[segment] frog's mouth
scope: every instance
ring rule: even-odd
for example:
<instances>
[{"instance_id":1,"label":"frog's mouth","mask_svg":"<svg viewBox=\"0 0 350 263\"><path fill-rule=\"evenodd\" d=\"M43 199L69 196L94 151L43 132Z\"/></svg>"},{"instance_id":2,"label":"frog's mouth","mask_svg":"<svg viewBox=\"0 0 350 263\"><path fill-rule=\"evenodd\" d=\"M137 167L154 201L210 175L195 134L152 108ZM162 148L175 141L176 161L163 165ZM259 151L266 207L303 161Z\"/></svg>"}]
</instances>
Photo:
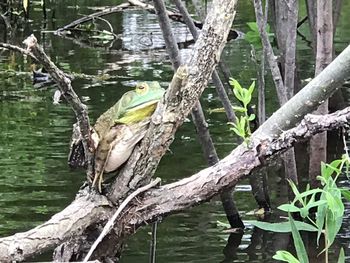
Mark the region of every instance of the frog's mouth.
<instances>
[{"instance_id":1,"label":"frog's mouth","mask_svg":"<svg viewBox=\"0 0 350 263\"><path fill-rule=\"evenodd\" d=\"M155 104L159 102L159 99L156 99L149 101L145 103L141 103L127 110L130 111L135 111L139 110L143 108L146 108L151 105Z\"/></svg>"}]
</instances>

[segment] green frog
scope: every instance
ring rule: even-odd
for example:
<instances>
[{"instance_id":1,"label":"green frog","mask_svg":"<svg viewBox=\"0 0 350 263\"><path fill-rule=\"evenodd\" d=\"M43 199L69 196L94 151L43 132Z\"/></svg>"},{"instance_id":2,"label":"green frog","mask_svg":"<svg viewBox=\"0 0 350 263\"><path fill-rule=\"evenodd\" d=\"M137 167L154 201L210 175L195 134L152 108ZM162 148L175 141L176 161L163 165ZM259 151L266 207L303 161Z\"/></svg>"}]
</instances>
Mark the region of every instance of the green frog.
<instances>
[{"instance_id":1,"label":"green frog","mask_svg":"<svg viewBox=\"0 0 350 263\"><path fill-rule=\"evenodd\" d=\"M120 98L118 102L98 118L91 132L91 137L93 141L95 152L94 179L92 183L93 187L97 187L100 192L102 190L103 174L115 171L129 158L135 146L144 136L147 131L150 118L154 111L158 102L162 97L165 91L157 82L143 82L137 84L135 89L127 92ZM79 131L73 131L73 139L71 145L71 150L68 162L71 167L85 166L83 148L81 142L81 136Z\"/></svg>"}]
</instances>

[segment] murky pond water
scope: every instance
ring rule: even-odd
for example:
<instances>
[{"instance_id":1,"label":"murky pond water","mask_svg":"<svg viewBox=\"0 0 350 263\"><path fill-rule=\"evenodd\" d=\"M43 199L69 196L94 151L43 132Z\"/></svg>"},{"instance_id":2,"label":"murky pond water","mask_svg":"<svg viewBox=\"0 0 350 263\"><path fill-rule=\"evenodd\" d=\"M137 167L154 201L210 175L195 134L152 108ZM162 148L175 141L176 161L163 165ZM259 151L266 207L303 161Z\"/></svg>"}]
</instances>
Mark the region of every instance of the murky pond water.
<instances>
[{"instance_id":1,"label":"murky pond water","mask_svg":"<svg viewBox=\"0 0 350 263\"><path fill-rule=\"evenodd\" d=\"M32 85L29 60L15 53L0 51L0 235L4 236L29 229L41 223L70 203L84 180L84 174L80 171L71 171L67 165L67 156L72 125L75 121L71 109L63 102L57 106L52 104L53 87L38 89ZM158 80L165 88L172 77L172 70L165 50L156 16L141 10L131 10L107 16L120 38L108 47L93 48L84 43L56 36L48 32L66 24L83 14L88 14L102 5L99 1L57 1L51 3L51 12L54 8L56 18L43 25L39 4L31 7L31 21L22 27L10 42L17 44L33 32L55 63L68 72L95 76L95 78L77 78L73 82L73 87L88 107L90 116L93 121L139 80ZM290 247L288 236L266 233L249 226L243 236L230 236L217 226L217 220L226 221L220 203L216 198L209 203L170 217L159 225L157 248L157 262L273 262L272 256L278 247ZM196 136L192 122L188 121L179 130L169 153L163 159L156 175L162 178L164 184L190 175L206 166ZM232 75L246 86L256 75L254 65L250 59L250 48L243 39L229 42L224 52L223 59L230 67ZM235 136L230 132L224 114L205 112L220 157L225 156L236 144ZM147 262L151 228L145 227L129 240L121 262ZM242 182L235 192L237 205L245 220L253 218L244 214L257 207L246 182ZM272 201L275 207L285 199L286 187L280 181L281 168L268 169ZM340 25L336 39L336 48L339 53L350 41L350 31L346 18L350 11L350 3L344 3ZM305 42L299 39L298 59L301 64L301 78L312 77L313 68L310 49ZM246 1L241 1L234 28L243 31L247 30L246 22L255 20L251 5ZM205 109L220 107L214 88L210 87L203 93L202 102ZM178 42L191 41L191 36L183 24L172 23ZM349 252L349 221L347 217L339 242ZM267 101L270 114L277 107L274 92L268 88ZM185 60L190 54L190 47L180 50ZM117 1L103 1L104 5L116 5ZM304 26L299 30L306 34L308 27ZM241 240L240 246L234 244ZM47 33L40 33L43 28Z\"/></svg>"}]
</instances>

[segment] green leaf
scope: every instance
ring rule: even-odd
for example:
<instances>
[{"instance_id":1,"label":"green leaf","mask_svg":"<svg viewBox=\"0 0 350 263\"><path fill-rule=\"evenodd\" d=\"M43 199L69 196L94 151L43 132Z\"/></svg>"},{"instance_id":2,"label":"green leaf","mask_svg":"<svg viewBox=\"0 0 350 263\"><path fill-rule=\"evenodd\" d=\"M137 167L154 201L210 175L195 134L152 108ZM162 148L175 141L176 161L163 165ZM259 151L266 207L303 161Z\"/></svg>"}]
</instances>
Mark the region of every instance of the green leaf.
<instances>
[{"instance_id":1,"label":"green leaf","mask_svg":"<svg viewBox=\"0 0 350 263\"><path fill-rule=\"evenodd\" d=\"M248 22L247 24L251 31L252 30L254 32L260 33L259 32L258 26L256 22Z\"/></svg>"},{"instance_id":2,"label":"green leaf","mask_svg":"<svg viewBox=\"0 0 350 263\"><path fill-rule=\"evenodd\" d=\"M242 137L245 135L241 133L238 129L233 127L233 128L230 129L237 135L241 137Z\"/></svg>"},{"instance_id":3,"label":"green leaf","mask_svg":"<svg viewBox=\"0 0 350 263\"><path fill-rule=\"evenodd\" d=\"M345 255L343 247L340 249L339 257L337 263L345 263Z\"/></svg>"},{"instance_id":4,"label":"green leaf","mask_svg":"<svg viewBox=\"0 0 350 263\"><path fill-rule=\"evenodd\" d=\"M292 230L292 234L294 242L294 244L297 254L297 256L301 263L308 263L309 261L308 259L306 250L302 239L295 223L296 223L290 214L289 212L289 219Z\"/></svg>"},{"instance_id":5,"label":"green leaf","mask_svg":"<svg viewBox=\"0 0 350 263\"><path fill-rule=\"evenodd\" d=\"M338 232L339 232L341 225L342 221L342 217L340 217L336 219L329 219L333 216L332 215L329 210L326 218L326 225L325 230L327 233L327 247L326 247L320 252L322 253L328 249L333 243Z\"/></svg>"},{"instance_id":6,"label":"green leaf","mask_svg":"<svg viewBox=\"0 0 350 263\"><path fill-rule=\"evenodd\" d=\"M316 225L318 229L317 240L317 245L319 245L319 239L320 239L324 224L327 210L327 205L325 204L318 206L318 207L316 215ZM324 194L322 194L320 198L321 200L324 199Z\"/></svg>"},{"instance_id":7,"label":"green leaf","mask_svg":"<svg viewBox=\"0 0 350 263\"><path fill-rule=\"evenodd\" d=\"M236 106L232 106L233 110L239 112L246 112L247 111L244 107Z\"/></svg>"},{"instance_id":8,"label":"green leaf","mask_svg":"<svg viewBox=\"0 0 350 263\"><path fill-rule=\"evenodd\" d=\"M311 204L311 202L307 204L305 208L309 209L308 210L314 207L317 207L325 204L328 202L325 200L320 200L313 202Z\"/></svg>"},{"instance_id":9,"label":"green leaf","mask_svg":"<svg viewBox=\"0 0 350 263\"><path fill-rule=\"evenodd\" d=\"M255 86L255 82L254 80L248 89L248 94L251 96L254 90Z\"/></svg>"},{"instance_id":10,"label":"green leaf","mask_svg":"<svg viewBox=\"0 0 350 263\"><path fill-rule=\"evenodd\" d=\"M295 206L296 205L290 204L285 204L281 205L277 208L285 212L300 212L300 208Z\"/></svg>"},{"instance_id":11,"label":"green leaf","mask_svg":"<svg viewBox=\"0 0 350 263\"><path fill-rule=\"evenodd\" d=\"M262 47L261 39L259 34L255 32L251 31L250 31L245 34L244 39L249 43L255 46L256 47L260 47L258 48Z\"/></svg>"},{"instance_id":12,"label":"green leaf","mask_svg":"<svg viewBox=\"0 0 350 263\"><path fill-rule=\"evenodd\" d=\"M293 182L294 181L288 180L289 183L295 196L295 200L298 200L303 206L304 204L303 200L300 196L300 193L296 186Z\"/></svg>"},{"instance_id":13,"label":"green leaf","mask_svg":"<svg viewBox=\"0 0 350 263\"><path fill-rule=\"evenodd\" d=\"M234 90L235 89L237 89L241 94L241 92L243 89L239 83L236 79L230 78L229 83L230 81L230 83Z\"/></svg>"},{"instance_id":14,"label":"green leaf","mask_svg":"<svg viewBox=\"0 0 350 263\"><path fill-rule=\"evenodd\" d=\"M238 100L242 102L243 101L243 97L241 93L236 89L233 90L235 96L237 99Z\"/></svg>"},{"instance_id":15,"label":"green leaf","mask_svg":"<svg viewBox=\"0 0 350 263\"><path fill-rule=\"evenodd\" d=\"M341 193L344 198L348 201L350 201L350 191L346 189L341 189Z\"/></svg>"},{"instance_id":16,"label":"green leaf","mask_svg":"<svg viewBox=\"0 0 350 263\"><path fill-rule=\"evenodd\" d=\"M248 118L248 121L253 121L256 117L256 115L255 114L251 114Z\"/></svg>"},{"instance_id":17,"label":"green leaf","mask_svg":"<svg viewBox=\"0 0 350 263\"><path fill-rule=\"evenodd\" d=\"M321 165L321 172L322 178L323 176L326 180L330 180L329 179L334 172L339 175L340 171L338 168L339 164L343 163L342 162L342 160L336 160L331 163L332 164L327 164L322 162Z\"/></svg>"},{"instance_id":18,"label":"green leaf","mask_svg":"<svg viewBox=\"0 0 350 263\"><path fill-rule=\"evenodd\" d=\"M247 223L249 223L261 229L268 231L276 232L281 233L288 233L292 231L290 222L272 223L257 221L253 220L255 221L247 221ZM304 222L296 221L295 224L297 229L301 231L317 232L317 228L311 225Z\"/></svg>"},{"instance_id":19,"label":"green leaf","mask_svg":"<svg viewBox=\"0 0 350 263\"><path fill-rule=\"evenodd\" d=\"M244 116L241 116L240 119L239 123L241 123L239 125L241 129L245 129L246 124L246 120Z\"/></svg>"},{"instance_id":20,"label":"green leaf","mask_svg":"<svg viewBox=\"0 0 350 263\"><path fill-rule=\"evenodd\" d=\"M300 263L300 261L293 256L290 252L286 251L276 251L276 253L273 257L273 259L291 263Z\"/></svg>"}]
</instances>

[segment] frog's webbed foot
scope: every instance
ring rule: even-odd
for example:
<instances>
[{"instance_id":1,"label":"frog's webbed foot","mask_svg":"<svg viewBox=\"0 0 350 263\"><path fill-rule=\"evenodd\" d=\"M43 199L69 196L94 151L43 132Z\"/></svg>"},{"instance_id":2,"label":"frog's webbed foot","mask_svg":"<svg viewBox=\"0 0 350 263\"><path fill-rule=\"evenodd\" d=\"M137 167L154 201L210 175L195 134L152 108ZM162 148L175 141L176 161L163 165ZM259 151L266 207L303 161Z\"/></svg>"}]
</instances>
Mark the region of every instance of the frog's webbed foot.
<instances>
[{"instance_id":1,"label":"frog's webbed foot","mask_svg":"<svg viewBox=\"0 0 350 263\"><path fill-rule=\"evenodd\" d=\"M103 177L103 173L99 174L96 174L92 183L92 187L95 188L97 188L98 192L101 193L102 193L102 189Z\"/></svg>"},{"instance_id":2,"label":"frog's webbed foot","mask_svg":"<svg viewBox=\"0 0 350 263\"><path fill-rule=\"evenodd\" d=\"M99 192L102 193L102 186L103 180L103 176L102 174L99 178L98 187Z\"/></svg>"}]
</instances>

